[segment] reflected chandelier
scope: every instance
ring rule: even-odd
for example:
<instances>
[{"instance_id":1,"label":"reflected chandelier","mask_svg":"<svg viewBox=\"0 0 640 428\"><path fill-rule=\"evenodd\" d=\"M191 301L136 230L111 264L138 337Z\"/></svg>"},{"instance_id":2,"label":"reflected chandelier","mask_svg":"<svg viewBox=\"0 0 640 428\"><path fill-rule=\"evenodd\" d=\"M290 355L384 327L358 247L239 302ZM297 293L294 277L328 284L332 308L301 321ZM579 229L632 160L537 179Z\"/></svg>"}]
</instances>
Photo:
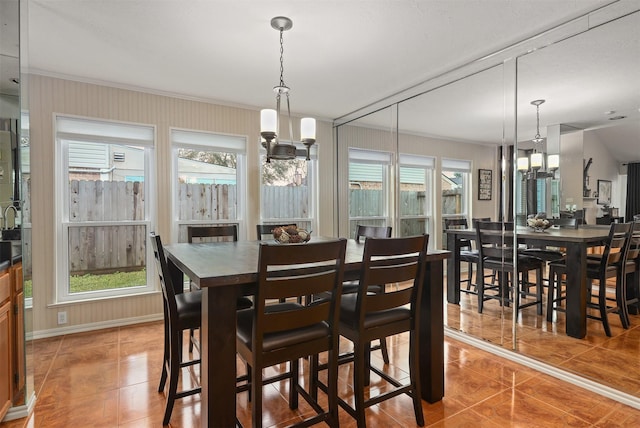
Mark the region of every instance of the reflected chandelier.
<instances>
[{"instance_id":1,"label":"reflected chandelier","mask_svg":"<svg viewBox=\"0 0 640 428\"><path fill-rule=\"evenodd\" d=\"M286 96L286 100L289 123L289 137L293 140L293 130L291 116L289 96L290 88L285 85L283 77L283 32L291 29L293 25L292 20L286 17L274 17L271 21L271 27L280 32L280 83L272 89L276 94L276 110L270 109L265 109L261 110L260 120L261 130L260 134L264 140L261 145L266 148L266 162L270 163L271 159L282 160L296 159L296 146L293 144L287 144L279 141L280 131L280 118L281 96ZM310 160L310 148L315 143L316 123L315 119L311 118L302 118L300 124L301 142L307 147L307 153L306 160Z\"/></svg>"},{"instance_id":2,"label":"reflected chandelier","mask_svg":"<svg viewBox=\"0 0 640 428\"><path fill-rule=\"evenodd\" d=\"M523 178L541 178L554 177L555 171L559 166L559 154L553 154L547 156L547 166L550 172L542 171L544 156L542 152L538 152L537 147L540 144L544 141L540 134L540 124L539 107L546 101L542 99L531 101L532 105L536 106L536 134L532 140L533 144L533 151L530 157L519 157L517 160L517 169L523 172Z\"/></svg>"}]
</instances>

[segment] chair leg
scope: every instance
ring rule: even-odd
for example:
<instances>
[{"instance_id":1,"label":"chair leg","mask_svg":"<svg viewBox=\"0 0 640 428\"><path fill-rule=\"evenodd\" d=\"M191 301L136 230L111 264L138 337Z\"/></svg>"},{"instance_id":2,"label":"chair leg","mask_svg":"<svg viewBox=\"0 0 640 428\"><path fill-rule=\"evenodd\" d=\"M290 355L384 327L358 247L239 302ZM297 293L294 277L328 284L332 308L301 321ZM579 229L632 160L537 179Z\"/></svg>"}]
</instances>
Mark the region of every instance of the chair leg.
<instances>
[{"instance_id":1,"label":"chair leg","mask_svg":"<svg viewBox=\"0 0 640 428\"><path fill-rule=\"evenodd\" d=\"M182 336L182 331L177 334L173 334L170 340L170 347L171 345L169 364L169 384L167 394L167 399L163 421L163 425L168 425L169 423L176 398L177 388L181 362L180 356L181 352L179 352L182 342L179 338Z\"/></svg>"},{"instance_id":2,"label":"chair leg","mask_svg":"<svg viewBox=\"0 0 640 428\"><path fill-rule=\"evenodd\" d=\"M193 351L194 331L195 331L194 329L190 329L189 332L189 345L188 349L189 353L192 353Z\"/></svg>"},{"instance_id":3,"label":"chair leg","mask_svg":"<svg viewBox=\"0 0 640 428\"><path fill-rule=\"evenodd\" d=\"M630 326L630 322L628 308L626 302L627 302L626 285L626 276L623 271L620 271L616 279L616 301L618 308L619 315L623 328L628 329Z\"/></svg>"},{"instance_id":4,"label":"chair leg","mask_svg":"<svg viewBox=\"0 0 640 428\"><path fill-rule=\"evenodd\" d=\"M549 272L549 278L547 294L547 322L552 322L553 320L554 302L555 298L556 286L556 269L551 268Z\"/></svg>"},{"instance_id":5,"label":"chair leg","mask_svg":"<svg viewBox=\"0 0 640 428\"><path fill-rule=\"evenodd\" d=\"M414 329L410 333L410 344L409 363L410 371L411 395L413 402L415 416L417 425L422 427L424 424L424 416L422 406L421 391L420 380L418 379L419 367L419 359L418 355L419 351L419 338Z\"/></svg>"},{"instance_id":6,"label":"chair leg","mask_svg":"<svg viewBox=\"0 0 640 428\"><path fill-rule=\"evenodd\" d=\"M369 344L359 340L354 345L354 391L356 422L358 427L366 427L365 414L365 399L364 395L365 387L367 384L365 375L369 372L369 365L365 363L368 353Z\"/></svg>"},{"instance_id":7,"label":"chair leg","mask_svg":"<svg viewBox=\"0 0 640 428\"><path fill-rule=\"evenodd\" d=\"M298 391L297 387L299 382L299 359L297 359L290 361L290 365L289 394L289 408L293 410L298 408Z\"/></svg>"},{"instance_id":8,"label":"chair leg","mask_svg":"<svg viewBox=\"0 0 640 428\"><path fill-rule=\"evenodd\" d=\"M478 313L482 313L483 309L484 295L484 272L478 267L476 276L477 278L477 282L476 280L477 285L478 309Z\"/></svg>"},{"instance_id":9,"label":"chair leg","mask_svg":"<svg viewBox=\"0 0 640 428\"><path fill-rule=\"evenodd\" d=\"M598 303L600 314L601 319L605 332L608 337L612 336L610 327L608 319L607 309L606 294L606 278L601 278L599 282Z\"/></svg>"},{"instance_id":10,"label":"chair leg","mask_svg":"<svg viewBox=\"0 0 640 428\"><path fill-rule=\"evenodd\" d=\"M327 382L328 408L329 418L328 425L333 428L339 426L338 406L338 358L339 350L337 344L333 349L329 351L328 358L328 377ZM315 398L317 402L317 384L316 382ZM318 355L315 355L316 365L318 361ZM317 381L317 365L316 367L315 375Z\"/></svg>"},{"instance_id":11,"label":"chair leg","mask_svg":"<svg viewBox=\"0 0 640 428\"><path fill-rule=\"evenodd\" d=\"M389 364L389 358L387 345L386 340L386 338L381 338L380 341L380 348L382 355L383 360L385 364Z\"/></svg>"},{"instance_id":12,"label":"chair leg","mask_svg":"<svg viewBox=\"0 0 640 428\"><path fill-rule=\"evenodd\" d=\"M473 273L473 264L470 262L468 262L467 265L468 278L467 283L467 288L465 289L469 290L471 289Z\"/></svg>"},{"instance_id":13,"label":"chair leg","mask_svg":"<svg viewBox=\"0 0 640 428\"><path fill-rule=\"evenodd\" d=\"M365 349L363 358L364 370L364 385L369 387L370 383L370 378L371 370L370 372L371 362L371 350L370 341L363 345Z\"/></svg>"},{"instance_id":14,"label":"chair leg","mask_svg":"<svg viewBox=\"0 0 640 428\"><path fill-rule=\"evenodd\" d=\"M170 333L169 329L167 309L165 304L164 310L165 314L164 323L164 341L163 364L162 371L159 385L158 392L163 392L165 387L168 374L167 369L167 365L170 361Z\"/></svg>"},{"instance_id":15,"label":"chair leg","mask_svg":"<svg viewBox=\"0 0 640 428\"><path fill-rule=\"evenodd\" d=\"M262 371L252 366L252 372L250 392L253 400L252 407L252 426L256 428L262 428L262 390L263 384L262 375Z\"/></svg>"}]
</instances>

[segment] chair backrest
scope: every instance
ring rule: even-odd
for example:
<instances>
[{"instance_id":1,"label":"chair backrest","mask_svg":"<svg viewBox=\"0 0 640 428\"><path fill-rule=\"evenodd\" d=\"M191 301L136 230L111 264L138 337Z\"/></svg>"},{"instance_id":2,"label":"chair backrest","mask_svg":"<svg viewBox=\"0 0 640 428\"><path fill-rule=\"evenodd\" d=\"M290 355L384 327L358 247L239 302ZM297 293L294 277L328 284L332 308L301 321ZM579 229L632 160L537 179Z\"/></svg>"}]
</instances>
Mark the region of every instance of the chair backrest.
<instances>
[{"instance_id":1,"label":"chair backrest","mask_svg":"<svg viewBox=\"0 0 640 428\"><path fill-rule=\"evenodd\" d=\"M254 301L254 343L259 352L264 334L307 327L326 322L330 329L337 326L339 314L338 307L341 295L346 247L346 239L342 238L337 240L311 242L304 244L277 244L264 242L260 244L258 266L258 288ZM293 305L289 310L281 311L266 310L268 300L295 298L330 293L331 297L325 300L321 300L311 305Z\"/></svg>"},{"instance_id":2,"label":"chair backrest","mask_svg":"<svg viewBox=\"0 0 640 428\"><path fill-rule=\"evenodd\" d=\"M387 238L391 237L392 231L392 227L388 226L377 226L361 225L357 225L355 239L359 243L361 237L370 238L374 237L377 238Z\"/></svg>"},{"instance_id":3,"label":"chair backrest","mask_svg":"<svg viewBox=\"0 0 640 428\"><path fill-rule=\"evenodd\" d=\"M513 231L514 225L512 222L492 222L478 221L475 223L476 235L476 243L480 258L483 259L487 257L509 261L513 258L513 239L505 237L503 232L508 231Z\"/></svg>"},{"instance_id":4,"label":"chair backrest","mask_svg":"<svg viewBox=\"0 0 640 428\"><path fill-rule=\"evenodd\" d=\"M600 260L599 272L604 273L606 272L608 267L625 263L627 255L628 245L630 242L631 223L612 223L608 237L605 242L603 254Z\"/></svg>"},{"instance_id":5,"label":"chair backrest","mask_svg":"<svg viewBox=\"0 0 640 428\"><path fill-rule=\"evenodd\" d=\"M257 236L257 240L262 240L264 235L269 235L270 238L273 238L273 229L279 227L283 227L292 226L297 227L297 224L293 223L288 223L286 224L257 224L256 227Z\"/></svg>"},{"instance_id":6,"label":"chair backrest","mask_svg":"<svg viewBox=\"0 0 640 428\"><path fill-rule=\"evenodd\" d=\"M577 229L579 224L578 219L574 218L568 218L564 217L560 218L550 219L551 224L560 228L570 228Z\"/></svg>"},{"instance_id":7,"label":"chair backrest","mask_svg":"<svg viewBox=\"0 0 640 428\"><path fill-rule=\"evenodd\" d=\"M159 275L164 303L165 317L168 317L170 322L177 322L177 313L176 294L168 271L168 267L160 235L150 232L150 238L156 264L156 269Z\"/></svg>"},{"instance_id":8,"label":"chair backrest","mask_svg":"<svg viewBox=\"0 0 640 428\"><path fill-rule=\"evenodd\" d=\"M627 261L633 261L637 264L640 264L640 221L634 221L632 225L627 252Z\"/></svg>"},{"instance_id":9,"label":"chair backrest","mask_svg":"<svg viewBox=\"0 0 640 428\"><path fill-rule=\"evenodd\" d=\"M423 288L423 281L425 273L425 262L429 237L425 234L416 236L395 238L368 238L365 243L360 279L360 290L365 290L374 285L399 284L400 286L393 290L387 290L383 293L358 292L356 305L357 321L362 329L367 314L399 308L409 305L412 320L416 324L418 315L417 307Z\"/></svg>"},{"instance_id":10,"label":"chair backrest","mask_svg":"<svg viewBox=\"0 0 640 428\"><path fill-rule=\"evenodd\" d=\"M468 228L468 223L466 218L444 218L444 228L445 235L447 230L466 229ZM472 246L471 241L467 239L461 239L460 242L460 248L463 250L471 250ZM446 243L447 238L443 238Z\"/></svg>"},{"instance_id":11,"label":"chair backrest","mask_svg":"<svg viewBox=\"0 0 640 428\"><path fill-rule=\"evenodd\" d=\"M208 226L188 226L187 229L189 243L198 242L208 242L231 241L237 241L238 239L237 225Z\"/></svg>"}]
</instances>

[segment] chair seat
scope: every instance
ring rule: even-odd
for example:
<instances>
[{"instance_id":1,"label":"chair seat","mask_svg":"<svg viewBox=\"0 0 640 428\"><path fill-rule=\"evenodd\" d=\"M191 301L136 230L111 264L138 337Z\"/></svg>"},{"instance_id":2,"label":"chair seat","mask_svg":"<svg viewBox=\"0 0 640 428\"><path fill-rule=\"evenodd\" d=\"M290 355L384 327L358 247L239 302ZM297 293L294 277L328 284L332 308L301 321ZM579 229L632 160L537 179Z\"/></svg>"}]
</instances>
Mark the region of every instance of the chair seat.
<instances>
[{"instance_id":1,"label":"chair seat","mask_svg":"<svg viewBox=\"0 0 640 428\"><path fill-rule=\"evenodd\" d=\"M464 262L468 262L477 263L479 260L479 254L478 250L461 250L460 253L460 260Z\"/></svg>"},{"instance_id":2,"label":"chair seat","mask_svg":"<svg viewBox=\"0 0 640 428\"><path fill-rule=\"evenodd\" d=\"M564 253L556 250L545 249L539 248L528 248L530 249L520 250L520 253L524 255L534 257L546 262L550 262L564 259L565 255Z\"/></svg>"},{"instance_id":3,"label":"chair seat","mask_svg":"<svg viewBox=\"0 0 640 428\"><path fill-rule=\"evenodd\" d=\"M179 322L183 329L194 328L198 328L201 323L201 315L202 293L199 289L195 291L187 292L176 294L176 302Z\"/></svg>"},{"instance_id":4,"label":"chair seat","mask_svg":"<svg viewBox=\"0 0 640 428\"><path fill-rule=\"evenodd\" d=\"M237 300L237 310L241 310L250 308L253 304L252 300L246 297L239 297Z\"/></svg>"},{"instance_id":5,"label":"chair seat","mask_svg":"<svg viewBox=\"0 0 640 428\"><path fill-rule=\"evenodd\" d=\"M283 332L265 333L263 340L263 351L267 352L273 350L329 336L331 331L326 323L322 322L304 328L300 328ZM237 312L237 336L248 348L253 349L252 344L253 318L254 310L243 310ZM302 305L292 302L274 304L265 307L265 311L270 313L295 310L300 309Z\"/></svg>"},{"instance_id":6,"label":"chair seat","mask_svg":"<svg viewBox=\"0 0 640 428\"><path fill-rule=\"evenodd\" d=\"M409 309L405 307L400 307L388 310L369 313L364 317L364 328L366 329L373 328L377 326L387 325L394 322L410 319L411 314ZM345 324L355 326L358 321L358 314L356 311L357 294L353 294L351 295L343 296L341 300L340 315L340 321Z\"/></svg>"},{"instance_id":7,"label":"chair seat","mask_svg":"<svg viewBox=\"0 0 640 428\"><path fill-rule=\"evenodd\" d=\"M541 267L542 261L536 257L526 256L518 256L518 268L520 271L537 269ZM485 269L490 269L503 270L512 268L513 264L511 260L506 260L495 258L486 258L483 262Z\"/></svg>"},{"instance_id":8,"label":"chair seat","mask_svg":"<svg viewBox=\"0 0 640 428\"><path fill-rule=\"evenodd\" d=\"M359 281L345 281L343 284L342 293L343 295L357 293L359 290ZM383 287L380 285L375 285L373 286L369 286L367 290L368 293L372 293L377 294L383 292Z\"/></svg>"}]
</instances>

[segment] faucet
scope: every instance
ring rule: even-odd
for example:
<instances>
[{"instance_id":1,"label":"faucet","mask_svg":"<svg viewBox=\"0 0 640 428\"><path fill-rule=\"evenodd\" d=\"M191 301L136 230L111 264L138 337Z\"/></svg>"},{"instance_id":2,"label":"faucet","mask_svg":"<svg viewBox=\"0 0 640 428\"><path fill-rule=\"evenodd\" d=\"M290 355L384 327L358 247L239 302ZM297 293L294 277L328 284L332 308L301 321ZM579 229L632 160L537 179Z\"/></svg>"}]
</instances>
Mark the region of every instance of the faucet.
<instances>
[{"instance_id":1,"label":"faucet","mask_svg":"<svg viewBox=\"0 0 640 428\"><path fill-rule=\"evenodd\" d=\"M17 209L14 205L10 204L5 208L4 213L4 229L7 230L8 228L8 217L7 217L9 209L13 209L14 213L14 228L15 226L15 221L18 215L18 213Z\"/></svg>"}]
</instances>

